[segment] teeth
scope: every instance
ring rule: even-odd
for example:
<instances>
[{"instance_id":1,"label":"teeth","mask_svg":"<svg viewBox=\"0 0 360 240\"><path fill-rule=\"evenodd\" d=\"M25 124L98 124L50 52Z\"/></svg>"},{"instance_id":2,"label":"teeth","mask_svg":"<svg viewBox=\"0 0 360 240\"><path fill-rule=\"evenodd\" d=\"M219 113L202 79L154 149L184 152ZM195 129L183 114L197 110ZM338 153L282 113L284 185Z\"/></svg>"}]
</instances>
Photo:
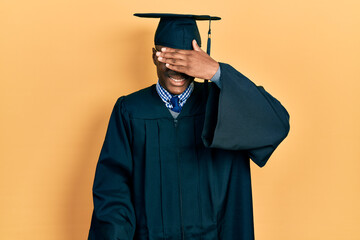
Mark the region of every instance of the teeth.
<instances>
[{"instance_id":1,"label":"teeth","mask_svg":"<svg viewBox=\"0 0 360 240\"><path fill-rule=\"evenodd\" d=\"M173 80L176 82L180 82L186 79L184 78L180 79L176 79L171 77L169 78Z\"/></svg>"}]
</instances>

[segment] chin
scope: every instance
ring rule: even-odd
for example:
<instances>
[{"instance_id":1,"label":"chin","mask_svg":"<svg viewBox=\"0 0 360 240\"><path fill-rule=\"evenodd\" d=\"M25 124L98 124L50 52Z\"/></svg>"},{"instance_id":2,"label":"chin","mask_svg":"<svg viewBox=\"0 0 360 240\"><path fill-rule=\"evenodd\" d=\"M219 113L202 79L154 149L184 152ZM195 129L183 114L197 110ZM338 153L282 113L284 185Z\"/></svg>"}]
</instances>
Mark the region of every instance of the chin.
<instances>
[{"instance_id":1,"label":"chin","mask_svg":"<svg viewBox=\"0 0 360 240\"><path fill-rule=\"evenodd\" d=\"M186 88L176 89L172 88L168 90L172 95L179 95L184 92Z\"/></svg>"}]
</instances>

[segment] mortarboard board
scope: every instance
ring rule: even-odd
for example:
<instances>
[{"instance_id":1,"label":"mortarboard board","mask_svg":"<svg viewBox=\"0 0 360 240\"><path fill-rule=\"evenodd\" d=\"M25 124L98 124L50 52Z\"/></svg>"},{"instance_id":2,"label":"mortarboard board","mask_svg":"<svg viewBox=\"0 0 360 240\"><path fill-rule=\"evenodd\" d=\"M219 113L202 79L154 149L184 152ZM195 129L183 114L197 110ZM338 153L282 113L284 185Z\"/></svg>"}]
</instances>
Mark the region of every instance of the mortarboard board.
<instances>
[{"instance_id":1,"label":"mortarboard board","mask_svg":"<svg viewBox=\"0 0 360 240\"><path fill-rule=\"evenodd\" d=\"M207 47L207 52L210 56L211 34L211 20L219 20L222 18L213 16L205 15L179 14L159 13L135 13L134 16L146 18L161 18L159 23L155 34L154 41L155 45L160 45L173 48L189 50L192 50L192 40L195 39L200 47L201 45L201 40L198 28L195 20L209 20L209 27Z\"/></svg>"}]
</instances>

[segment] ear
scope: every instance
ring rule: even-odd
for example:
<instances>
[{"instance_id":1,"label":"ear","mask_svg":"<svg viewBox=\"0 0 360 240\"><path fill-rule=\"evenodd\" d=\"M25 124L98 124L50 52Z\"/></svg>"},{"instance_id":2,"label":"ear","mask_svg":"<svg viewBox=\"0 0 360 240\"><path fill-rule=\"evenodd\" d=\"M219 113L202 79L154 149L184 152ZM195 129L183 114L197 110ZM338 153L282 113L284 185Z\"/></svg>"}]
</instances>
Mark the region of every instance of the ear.
<instances>
[{"instance_id":1,"label":"ear","mask_svg":"<svg viewBox=\"0 0 360 240\"><path fill-rule=\"evenodd\" d=\"M156 52L157 52L155 48L152 48L152 56L153 62L156 66L157 59Z\"/></svg>"}]
</instances>

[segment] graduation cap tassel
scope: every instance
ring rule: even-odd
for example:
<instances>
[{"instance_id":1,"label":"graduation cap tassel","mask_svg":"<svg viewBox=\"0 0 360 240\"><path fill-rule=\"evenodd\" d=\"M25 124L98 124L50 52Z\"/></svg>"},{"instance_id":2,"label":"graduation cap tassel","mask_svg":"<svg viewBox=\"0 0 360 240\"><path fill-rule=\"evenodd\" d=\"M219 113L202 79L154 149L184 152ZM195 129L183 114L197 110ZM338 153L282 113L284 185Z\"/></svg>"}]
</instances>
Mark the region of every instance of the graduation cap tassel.
<instances>
[{"instance_id":1,"label":"graduation cap tassel","mask_svg":"<svg viewBox=\"0 0 360 240\"><path fill-rule=\"evenodd\" d=\"M209 28L208 33L207 48L207 53L210 57L211 40L211 17L209 20Z\"/></svg>"},{"instance_id":2,"label":"graduation cap tassel","mask_svg":"<svg viewBox=\"0 0 360 240\"><path fill-rule=\"evenodd\" d=\"M209 17L209 27L208 34L207 47L207 51L206 51L209 56L210 56L211 42L211 17ZM205 100L207 99L208 95L208 80L206 79L204 83L205 83Z\"/></svg>"}]
</instances>

